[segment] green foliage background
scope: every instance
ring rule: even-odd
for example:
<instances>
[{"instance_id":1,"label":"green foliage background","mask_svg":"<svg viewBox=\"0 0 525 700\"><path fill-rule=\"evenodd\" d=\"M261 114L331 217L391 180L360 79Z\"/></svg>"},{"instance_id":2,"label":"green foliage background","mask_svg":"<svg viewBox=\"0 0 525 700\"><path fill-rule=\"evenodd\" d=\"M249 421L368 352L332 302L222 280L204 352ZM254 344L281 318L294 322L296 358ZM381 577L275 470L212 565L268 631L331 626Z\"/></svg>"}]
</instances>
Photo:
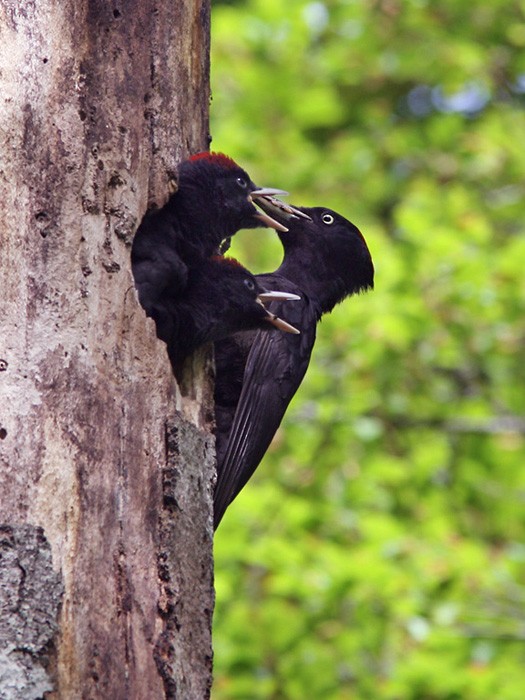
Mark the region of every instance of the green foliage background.
<instances>
[{"instance_id":1,"label":"green foliage background","mask_svg":"<svg viewBox=\"0 0 525 700\"><path fill-rule=\"evenodd\" d=\"M212 147L226 152L243 164L258 184L286 188L294 204L325 205L340 211L362 228L376 265L376 291L346 301L322 322L310 370L263 464L226 516L216 536L215 700L299 699L428 700L523 700L525 676L525 182L525 2L502 0L326 0L251 0L214 3L212 30ZM280 261L280 245L272 232L250 231L236 237L233 252L255 272L274 269Z\"/></svg>"}]
</instances>

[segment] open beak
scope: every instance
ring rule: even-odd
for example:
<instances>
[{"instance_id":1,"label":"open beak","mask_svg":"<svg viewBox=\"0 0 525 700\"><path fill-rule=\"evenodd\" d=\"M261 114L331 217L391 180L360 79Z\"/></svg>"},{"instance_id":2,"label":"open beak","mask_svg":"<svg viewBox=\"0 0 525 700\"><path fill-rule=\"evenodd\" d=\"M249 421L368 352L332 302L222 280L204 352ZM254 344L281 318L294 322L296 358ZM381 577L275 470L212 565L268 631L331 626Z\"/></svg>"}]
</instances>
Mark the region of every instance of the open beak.
<instances>
[{"instance_id":1,"label":"open beak","mask_svg":"<svg viewBox=\"0 0 525 700\"><path fill-rule=\"evenodd\" d=\"M282 292L276 291L269 291L258 294L258 299L264 303L278 300L279 301L293 301L300 300L301 296L291 293Z\"/></svg>"},{"instance_id":2,"label":"open beak","mask_svg":"<svg viewBox=\"0 0 525 700\"><path fill-rule=\"evenodd\" d=\"M293 334L300 334L300 330L296 328L282 319L269 312L266 318L268 322L281 331Z\"/></svg>"},{"instance_id":3,"label":"open beak","mask_svg":"<svg viewBox=\"0 0 525 700\"><path fill-rule=\"evenodd\" d=\"M281 196L287 196L289 193L283 190L272 188L259 188L254 190L249 193L253 196L259 197L280 195Z\"/></svg>"},{"instance_id":4,"label":"open beak","mask_svg":"<svg viewBox=\"0 0 525 700\"><path fill-rule=\"evenodd\" d=\"M307 221L312 221L311 217L299 209L292 206L270 195L265 195L260 197L260 199L257 203L270 218L277 217L285 220L286 221L292 219L303 219Z\"/></svg>"},{"instance_id":5,"label":"open beak","mask_svg":"<svg viewBox=\"0 0 525 700\"><path fill-rule=\"evenodd\" d=\"M300 334L299 330L293 326L266 309L265 304L271 301L280 300L282 301L297 300L301 299L298 295L290 293L274 291L260 293L257 297L257 301L265 309L266 313L265 320L281 331L294 334Z\"/></svg>"},{"instance_id":6,"label":"open beak","mask_svg":"<svg viewBox=\"0 0 525 700\"><path fill-rule=\"evenodd\" d=\"M286 196L288 193L285 191L273 188L259 188L251 191L247 199L254 204L258 205L261 198L271 197L274 195ZM261 221L266 226L282 232L287 232L288 230L285 226L277 221L264 211L260 211L258 210L254 217Z\"/></svg>"}]
</instances>

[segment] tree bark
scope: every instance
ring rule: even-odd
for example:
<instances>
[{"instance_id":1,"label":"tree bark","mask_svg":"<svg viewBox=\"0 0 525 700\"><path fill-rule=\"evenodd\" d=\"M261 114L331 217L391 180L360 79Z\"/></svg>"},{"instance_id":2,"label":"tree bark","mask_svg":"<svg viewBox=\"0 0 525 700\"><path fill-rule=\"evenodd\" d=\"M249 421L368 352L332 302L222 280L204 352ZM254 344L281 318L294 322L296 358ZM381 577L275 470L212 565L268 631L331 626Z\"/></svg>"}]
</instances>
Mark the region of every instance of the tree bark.
<instances>
[{"instance_id":1,"label":"tree bark","mask_svg":"<svg viewBox=\"0 0 525 700\"><path fill-rule=\"evenodd\" d=\"M0 698L108 698L114 699L207 698L211 682L211 615L213 607L211 489L214 453L209 427L212 410L207 352L201 352L189 363L181 386L172 378L164 347L137 301L129 263L132 236L149 202L164 203L178 160L208 146L209 60L209 0L154 3L150 0L0 0L0 432Z\"/></svg>"}]
</instances>

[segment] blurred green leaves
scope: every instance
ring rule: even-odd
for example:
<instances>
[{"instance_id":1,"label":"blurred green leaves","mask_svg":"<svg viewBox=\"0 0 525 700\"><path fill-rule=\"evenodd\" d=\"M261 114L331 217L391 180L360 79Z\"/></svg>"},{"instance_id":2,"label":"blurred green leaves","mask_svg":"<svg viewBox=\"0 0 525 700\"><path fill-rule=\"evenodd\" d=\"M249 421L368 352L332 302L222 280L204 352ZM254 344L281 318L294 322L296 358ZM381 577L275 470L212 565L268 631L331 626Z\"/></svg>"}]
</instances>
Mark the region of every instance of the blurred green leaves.
<instances>
[{"instance_id":1,"label":"blurred green leaves","mask_svg":"<svg viewBox=\"0 0 525 700\"><path fill-rule=\"evenodd\" d=\"M310 370L257 474L228 512L216 536L215 700L322 698L344 700L521 700L525 642L525 203L525 4L494 0L469 3L459 0L333 0L325 2L251 0L214 4L212 28L212 146L242 162L258 184L288 188L293 204L332 206L355 222L365 234L376 265L376 291L347 301L321 322ZM256 272L276 268L282 255L277 239L268 232L251 231L237 235L231 251Z\"/></svg>"}]
</instances>

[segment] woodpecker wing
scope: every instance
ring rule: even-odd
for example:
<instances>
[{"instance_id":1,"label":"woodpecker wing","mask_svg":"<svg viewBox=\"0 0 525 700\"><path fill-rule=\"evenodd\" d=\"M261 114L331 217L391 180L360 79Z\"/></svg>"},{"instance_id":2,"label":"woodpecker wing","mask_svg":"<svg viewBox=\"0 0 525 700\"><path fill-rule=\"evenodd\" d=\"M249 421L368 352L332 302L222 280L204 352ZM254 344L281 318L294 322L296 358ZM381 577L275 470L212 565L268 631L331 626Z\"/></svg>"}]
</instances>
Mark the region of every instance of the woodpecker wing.
<instances>
[{"instance_id":1,"label":"woodpecker wing","mask_svg":"<svg viewBox=\"0 0 525 700\"><path fill-rule=\"evenodd\" d=\"M217 480L214 499L214 520L217 527L227 507L245 485L259 464L268 448L292 398L296 392L306 372L315 340L316 326L319 315L317 310L295 285L287 280L276 280L274 274L257 277L263 286L271 286L298 294L302 299L287 304L285 310L281 302L273 302L269 308L273 313L286 315L287 320L301 331L300 336L276 331L259 331L251 336L251 347L243 349L243 334L239 334L239 344L216 344L217 381L216 392L218 398L217 425L218 453ZM239 396L235 409L228 410L221 406L221 396L226 394L232 387L221 387L221 366L242 368L242 352L247 353ZM225 374L224 381L230 380Z\"/></svg>"},{"instance_id":2,"label":"woodpecker wing","mask_svg":"<svg viewBox=\"0 0 525 700\"><path fill-rule=\"evenodd\" d=\"M135 234L132 246L131 257L133 274L140 301L147 314L159 322L158 316L164 314L166 297L175 298L187 284L188 269L187 265L181 258L177 249L177 234L170 216L168 205L163 208L151 211L146 214Z\"/></svg>"}]
</instances>

